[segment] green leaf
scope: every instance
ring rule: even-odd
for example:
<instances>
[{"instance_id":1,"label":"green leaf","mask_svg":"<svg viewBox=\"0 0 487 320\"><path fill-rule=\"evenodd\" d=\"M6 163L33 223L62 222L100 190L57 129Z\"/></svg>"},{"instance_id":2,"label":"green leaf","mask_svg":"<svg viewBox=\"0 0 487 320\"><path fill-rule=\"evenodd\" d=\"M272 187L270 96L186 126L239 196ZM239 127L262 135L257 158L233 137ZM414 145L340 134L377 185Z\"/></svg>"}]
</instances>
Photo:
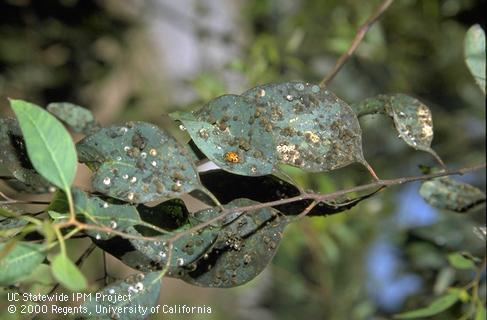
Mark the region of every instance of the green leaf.
<instances>
[{"instance_id":1,"label":"green leaf","mask_svg":"<svg viewBox=\"0 0 487 320\"><path fill-rule=\"evenodd\" d=\"M20 232L23 227L28 223L26 220L20 219L16 217L10 217L12 218L8 218L0 220L0 239L3 240L9 239ZM2 209L0 206L0 211L2 211Z\"/></svg>"},{"instance_id":2,"label":"green leaf","mask_svg":"<svg viewBox=\"0 0 487 320\"><path fill-rule=\"evenodd\" d=\"M12 217L17 217L23 213L23 212L9 205L2 204L1 206L0 204L0 216L11 218Z\"/></svg>"},{"instance_id":3,"label":"green leaf","mask_svg":"<svg viewBox=\"0 0 487 320\"><path fill-rule=\"evenodd\" d=\"M60 213L64 213L69 211L69 207L67 198L65 192L61 190L57 190L53 196L48 206L45 210L46 211L55 211Z\"/></svg>"},{"instance_id":4,"label":"green leaf","mask_svg":"<svg viewBox=\"0 0 487 320\"><path fill-rule=\"evenodd\" d=\"M362 153L361 131L357 118L349 106L330 92L315 85L299 82L287 82L283 83L262 85L249 90L240 96L226 95L215 99L201 109L190 113L175 113L170 115L184 124L196 145L206 156L224 170L237 174L251 176L260 176L270 174L278 168L277 164L288 164L312 172L329 171L357 162L367 165Z\"/></svg>"},{"instance_id":5,"label":"green leaf","mask_svg":"<svg viewBox=\"0 0 487 320\"><path fill-rule=\"evenodd\" d=\"M171 277L177 277L191 284L206 287L215 287L224 288L233 287L244 284L256 277L269 264L276 252L284 229L290 220L282 216L275 210L266 208L249 212L231 214L218 223L222 228L217 241L208 252L192 264L169 271L167 275ZM199 212L194 216L195 222L204 222L220 213L215 209L207 209ZM238 199L224 207L230 208L237 208L258 203L245 199Z\"/></svg>"},{"instance_id":6,"label":"green leaf","mask_svg":"<svg viewBox=\"0 0 487 320\"><path fill-rule=\"evenodd\" d=\"M118 205L109 203L95 196L90 197L80 189L74 188L72 192L76 211L86 223L101 226L105 226L115 230L124 232L129 227L141 223L141 220L135 207L128 205ZM84 232L99 240L105 240L112 237L114 235L89 229Z\"/></svg>"},{"instance_id":7,"label":"green leaf","mask_svg":"<svg viewBox=\"0 0 487 320\"><path fill-rule=\"evenodd\" d=\"M270 127L275 138L275 150L279 163L287 164L299 167L307 171L316 172L327 171L339 168L355 162L366 164L362 152L362 133L356 116L350 106L327 89L323 89L316 85L299 82L287 82L276 84L269 84L256 87L245 92L243 96L251 100L254 104L263 109L259 116L254 115L256 124L264 126L267 131Z\"/></svg>"},{"instance_id":8,"label":"green leaf","mask_svg":"<svg viewBox=\"0 0 487 320\"><path fill-rule=\"evenodd\" d=\"M33 284L34 286L29 288L32 292L36 292L34 287L46 289L45 287L53 287L56 283L50 272L51 269L49 265L45 264L41 264L33 269L29 276L23 279L22 280L22 284Z\"/></svg>"},{"instance_id":9,"label":"green leaf","mask_svg":"<svg viewBox=\"0 0 487 320\"><path fill-rule=\"evenodd\" d=\"M140 271L149 272L156 270L161 270L164 266L163 262L167 262L167 252L164 251L160 257L158 253L168 248L162 244L166 236L161 238L158 242L152 243L147 241L139 243L117 236L104 241L95 240L95 243L104 250L119 259L127 265ZM138 204L137 208L142 221L166 230L173 231L179 228L188 227L188 212L183 201L175 198L152 207ZM136 228L128 228L131 234L141 236L160 236L161 233L149 228L147 225L141 225ZM188 253L181 253L184 255L198 256L198 252L203 246L202 245L195 248L180 248ZM177 254L171 260L173 265L177 265ZM187 236L177 242L183 244L185 239L191 238ZM149 247L145 250L145 244ZM186 257L185 264L188 260L188 257ZM140 252L137 248L141 248ZM146 251L148 255L144 254ZM163 253L166 253L165 257Z\"/></svg>"},{"instance_id":10,"label":"green leaf","mask_svg":"<svg viewBox=\"0 0 487 320\"><path fill-rule=\"evenodd\" d=\"M457 294L447 294L442 296L435 300L427 307L408 312L399 314L394 316L395 319L408 319L428 317L433 316L442 312L446 310L452 306L457 302L459 298Z\"/></svg>"},{"instance_id":11,"label":"green leaf","mask_svg":"<svg viewBox=\"0 0 487 320\"><path fill-rule=\"evenodd\" d=\"M46 255L41 250L43 245L24 242L18 242L7 254L0 259L0 281L0 285L5 286L10 285L29 275L35 267L42 263ZM0 252L5 248L5 244L0 244Z\"/></svg>"},{"instance_id":12,"label":"green leaf","mask_svg":"<svg viewBox=\"0 0 487 320\"><path fill-rule=\"evenodd\" d=\"M207 287L231 287L243 284L251 280L259 274L270 262L276 251L282 235L282 231L289 221L286 217L281 216L276 210L267 208L251 212L231 214L220 221L213 223L211 228L204 228L199 232L183 236L175 241L167 276L179 278L189 283ZM95 241L98 246L116 257L130 267L146 272L162 269L167 262L168 252L163 242L168 235L155 242L115 237L105 241ZM190 216L191 224L177 230L173 230L172 235L219 215L220 211L216 207L200 211ZM224 207L229 208L240 207L258 203L245 199L237 199ZM145 235L146 228L130 231L135 235Z\"/></svg>"},{"instance_id":13,"label":"green leaf","mask_svg":"<svg viewBox=\"0 0 487 320\"><path fill-rule=\"evenodd\" d=\"M77 266L73 263L67 255L60 253L53 258L51 263L52 273L55 279L68 289L72 291L84 290L87 286L87 281L85 277L81 272Z\"/></svg>"},{"instance_id":14,"label":"green leaf","mask_svg":"<svg viewBox=\"0 0 487 320\"><path fill-rule=\"evenodd\" d=\"M82 132L88 134L97 131L101 127L97 124L91 111L80 106L71 103L65 102L60 102L58 103L51 103L47 106L47 110L65 123L75 132Z\"/></svg>"},{"instance_id":15,"label":"green leaf","mask_svg":"<svg viewBox=\"0 0 487 320\"><path fill-rule=\"evenodd\" d=\"M207 157L224 170L243 175L258 176L272 172L276 159L274 155L274 144L273 137L261 126L250 124L256 112L256 106L250 103L246 98L235 95L224 95L213 100L197 111L186 113L174 113L170 116L182 122L196 145ZM229 157L233 153L237 158L233 163Z\"/></svg>"},{"instance_id":16,"label":"green leaf","mask_svg":"<svg viewBox=\"0 0 487 320\"><path fill-rule=\"evenodd\" d=\"M449 210L460 213L465 213L473 210L486 203L486 196L484 192L477 188L468 184L457 181L447 177L444 178L439 178L423 182L419 191L420 195L431 205L436 208Z\"/></svg>"},{"instance_id":17,"label":"green leaf","mask_svg":"<svg viewBox=\"0 0 487 320\"><path fill-rule=\"evenodd\" d=\"M159 297L161 286L160 280L161 274L157 272L143 274L138 274L130 276L124 280L115 282L99 291L95 295L101 297L105 297L105 299L91 299L81 306L87 308L87 312L80 313L81 319L103 319L138 320L145 319L150 316L150 313L143 314L140 310L147 310L156 305ZM114 299L117 297L125 297L130 294L130 299ZM135 310L138 312L131 312L128 310Z\"/></svg>"},{"instance_id":18,"label":"green leaf","mask_svg":"<svg viewBox=\"0 0 487 320\"><path fill-rule=\"evenodd\" d=\"M171 260L168 265L169 249L168 242L171 237L178 233L187 231L192 225L186 224L172 231L174 225L168 225L166 221L170 220L179 224L187 221L187 212L185 206L180 206L178 201L171 200L151 208L145 206L139 207L146 222L153 224L159 227L169 226L172 232L162 235L144 225L131 227L126 228L125 232L131 235L140 237L147 236L155 237L157 240L128 239L129 245L124 248L132 248L138 252L138 258L130 261L136 262L136 269L147 271L162 269L165 265L174 266L182 266L190 264L200 257L211 248L217 237L219 229L211 226L202 229L197 232L189 232L181 236L173 242L174 249L171 254ZM122 255L114 254L124 260L125 251ZM132 253L131 258L136 257Z\"/></svg>"},{"instance_id":19,"label":"green leaf","mask_svg":"<svg viewBox=\"0 0 487 320\"><path fill-rule=\"evenodd\" d=\"M475 320L485 320L486 318L486 312L485 307L483 302L479 300L477 303L475 318Z\"/></svg>"},{"instance_id":20,"label":"green leaf","mask_svg":"<svg viewBox=\"0 0 487 320\"><path fill-rule=\"evenodd\" d=\"M40 194L50 193L56 189L41 176L34 171L28 170L16 171L15 175L21 179L14 178L8 179L3 180L7 186L11 188L19 193ZM26 182L20 181L20 179L26 180Z\"/></svg>"},{"instance_id":21,"label":"green leaf","mask_svg":"<svg viewBox=\"0 0 487 320\"><path fill-rule=\"evenodd\" d=\"M188 151L182 147L171 137L154 125L141 122L129 122L124 125L115 125L108 128L104 128L80 141L77 145L80 161L86 163L95 171L92 183L93 188L99 192L114 198L135 203L141 203L178 197L183 194L201 187L197 173Z\"/></svg>"},{"instance_id":22,"label":"green leaf","mask_svg":"<svg viewBox=\"0 0 487 320\"><path fill-rule=\"evenodd\" d=\"M486 64L485 33L481 26L477 24L470 27L466 34L464 46L464 50L465 60L468 67L475 80L485 95L486 83L485 77L486 75Z\"/></svg>"},{"instance_id":23,"label":"green leaf","mask_svg":"<svg viewBox=\"0 0 487 320\"><path fill-rule=\"evenodd\" d=\"M460 253L456 252L448 255L448 260L451 266L452 266L457 269L475 269L475 265L473 261L466 258Z\"/></svg>"},{"instance_id":24,"label":"green leaf","mask_svg":"<svg viewBox=\"0 0 487 320\"><path fill-rule=\"evenodd\" d=\"M171 254L171 261L169 262L169 266L184 266L192 263L203 255L207 251L209 250L216 240L218 234L218 230L212 227L207 227L196 233L187 233L179 237L173 244L174 249ZM172 234L158 237L160 241L149 241L133 239L129 240L136 250L140 252L146 257L152 261L154 265L158 265L163 266L167 264L167 259L169 256L169 249L166 242L171 238ZM174 233L185 232L189 226L174 231ZM135 235L143 235L134 230L128 230L128 233Z\"/></svg>"},{"instance_id":25,"label":"green leaf","mask_svg":"<svg viewBox=\"0 0 487 320\"><path fill-rule=\"evenodd\" d=\"M77 164L77 159L74 144L69 134L60 122L54 117L46 111L36 105L20 100L10 100L11 106L18 119L20 127L24 137L29 158L34 168L47 180L53 184L64 190L68 190L75 177Z\"/></svg>"},{"instance_id":26,"label":"green leaf","mask_svg":"<svg viewBox=\"0 0 487 320\"><path fill-rule=\"evenodd\" d=\"M433 136L433 124L431 111L424 103L414 98L404 94L392 94L388 95L379 95L376 97L366 99L352 105L352 109L360 116L374 114L386 114L392 118L400 139L404 140L407 144L415 149L427 152L434 156L437 161L443 165L442 160L431 147Z\"/></svg>"},{"instance_id":27,"label":"green leaf","mask_svg":"<svg viewBox=\"0 0 487 320\"><path fill-rule=\"evenodd\" d=\"M6 180L6 182L9 186L18 191L24 191L32 193L47 193L51 184L47 181L35 171L28 157L23 136L17 120L12 118L6 118L4 119L0 119L0 163L16 178L11 180Z\"/></svg>"}]
</instances>

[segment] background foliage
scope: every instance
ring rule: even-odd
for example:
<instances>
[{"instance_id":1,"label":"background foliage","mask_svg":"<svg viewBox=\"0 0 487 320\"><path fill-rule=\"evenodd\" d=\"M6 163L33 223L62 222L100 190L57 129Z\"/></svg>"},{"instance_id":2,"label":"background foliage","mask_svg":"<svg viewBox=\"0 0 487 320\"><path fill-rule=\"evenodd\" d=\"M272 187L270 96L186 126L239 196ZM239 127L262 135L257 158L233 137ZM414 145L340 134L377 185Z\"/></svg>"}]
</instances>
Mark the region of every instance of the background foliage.
<instances>
[{"instance_id":1,"label":"background foliage","mask_svg":"<svg viewBox=\"0 0 487 320\"><path fill-rule=\"evenodd\" d=\"M103 124L130 120L143 120L168 127L183 141L185 137L162 114L194 108L223 93L241 94L245 89L267 82L301 80L317 83L332 66L337 56L346 50L358 27L377 5L378 1L296 1L188 2L178 7L166 1L129 2L107 1L0 1L0 106L3 117L9 113L7 97L23 99L42 105L55 101L68 101L89 107ZM485 209L466 215L431 209L417 194L418 184L382 193L346 213L326 218L311 218L289 226L273 263L262 275L244 287L224 290L195 289L175 280L163 279L161 304L211 305L214 311L212 318L247 318L290 319L300 315L312 318L341 319L389 318L398 312L420 308L452 287L465 287L474 276L472 270L460 267L455 252L466 252L476 257L483 257L486 245L475 235L473 227L485 225ZM332 83L331 90L350 103L383 93L403 92L420 98L432 108L435 125L434 148L450 167L458 167L485 161L485 109L484 98L464 63L463 45L466 29L477 22L485 28L482 14L485 1L398 0L369 32L353 57ZM433 161L427 153L414 152L395 137L394 130L386 118L362 118L365 157L383 178L419 173L418 164L433 165ZM369 177L358 164L329 174L307 174L292 168L285 168L304 188L325 192L367 182ZM83 269L92 281L102 276L102 266L96 265L102 253L96 250ZM464 304L458 302L437 319L456 319L467 311ZM461 178L485 190L485 170ZM50 287L33 280L40 278L49 284L48 273L40 269L32 278L33 289L46 291ZM127 270L111 259L109 264L112 276L127 275ZM238 20L234 26L223 18L216 24L208 23L223 13ZM74 239L68 251L76 258L74 247L83 248L88 244ZM76 179L76 185L86 185L87 179L81 174ZM12 196L17 194L2 183L1 190ZM197 57L187 58L184 54L189 48ZM479 291L485 297L485 280ZM171 69L171 64L180 66L180 70ZM166 25L158 29L160 20ZM179 41L187 46L173 45Z\"/></svg>"}]
</instances>

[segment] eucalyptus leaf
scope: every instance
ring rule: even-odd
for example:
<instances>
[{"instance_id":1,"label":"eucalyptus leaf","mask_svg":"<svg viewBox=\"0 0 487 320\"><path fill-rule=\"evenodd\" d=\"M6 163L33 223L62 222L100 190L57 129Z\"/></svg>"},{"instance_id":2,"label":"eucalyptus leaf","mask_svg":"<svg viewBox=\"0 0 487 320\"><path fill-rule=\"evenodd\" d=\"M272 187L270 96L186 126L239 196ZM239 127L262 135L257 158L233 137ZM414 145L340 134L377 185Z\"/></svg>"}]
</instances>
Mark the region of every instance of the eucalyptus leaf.
<instances>
[{"instance_id":1,"label":"eucalyptus leaf","mask_svg":"<svg viewBox=\"0 0 487 320\"><path fill-rule=\"evenodd\" d=\"M329 91L318 86L300 82L287 82L283 83L262 85L249 90L240 96L226 95L215 99L199 110L189 113L175 113L170 116L182 122L196 145L206 156L224 170L237 174L249 176L259 176L271 174L278 168L278 164L288 164L313 172L327 171L343 167L355 162L361 163L371 170L362 153L361 131L357 118L349 106Z\"/></svg>"},{"instance_id":2,"label":"eucalyptus leaf","mask_svg":"<svg viewBox=\"0 0 487 320\"><path fill-rule=\"evenodd\" d=\"M94 196L89 196L84 192L79 189L75 188L73 190L73 198L76 212L82 216L82 220L89 224L108 227L115 230L123 232L129 227L133 226L142 222L138 213L135 207L130 205L122 205L112 204ZM85 233L98 239L107 239L113 236L113 234L86 229Z\"/></svg>"},{"instance_id":3,"label":"eucalyptus leaf","mask_svg":"<svg viewBox=\"0 0 487 320\"><path fill-rule=\"evenodd\" d=\"M486 83L486 54L485 33L480 25L476 24L469 28L466 34L464 48L465 61L468 67L476 82L484 93L485 95Z\"/></svg>"},{"instance_id":4,"label":"eucalyptus leaf","mask_svg":"<svg viewBox=\"0 0 487 320\"><path fill-rule=\"evenodd\" d=\"M15 217L9 217L11 218L7 218L0 220L0 240L4 240L9 239L20 232L23 227L28 223L26 220ZM0 211L2 210L0 207Z\"/></svg>"},{"instance_id":5,"label":"eucalyptus leaf","mask_svg":"<svg viewBox=\"0 0 487 320\"><path fill-rule=\"evenodd\" d=\"M428 317L436 315L448 309L452 306L457 302L459 298L457 294L450 293L436 299L427 307L407 312L399 314L394 316L395 319L411 319Z\"/></svg>"},{"instance_id":6,"label":"eucalyptus leaf","mask_svg":"<svg viewBox=\"0 0 487 320\"><path fill-rule=\"evenodd\" d=\"M218 208L212 208L199 211L190 216L190 224L173 231L171 235L164 235L154 241L139 239L124 239L116 237L103 241L95 240L96 244L101 248L119 259L128 266L146 272L158 270L168 266L167 276L180 278L189 283L203 286L230 287L240 285L249 281L259 274L272 259L282 236L282 231L289 221L275 210L267 208L245 213L238 212L231 214L220 220L196 232L185 234L173 242L173 251L171 251L171 262L166 261L169 256L168 241L170 237L215 217L221 213ZM247 199L237 199L224 207L229 208L240 207L258 203ZM145 236L147 229L132 227L127 230L133 236ZM224 274L219 283L218 277ZM238 277L231 275L238 273Z\"/></svg>"},{"instance_id":7,"label":"eucalyptus leaf","mask_svg":"<svg viewBox=\"0 0 487 320\"><path fill-rule=\"evenodd\" d=\"M148 272L162 269L167 261L167 245L163 245L164 240L167 240L169 234L164 236L158 241L153 242L130 239L124 239L118 236L109 239L104 241L100 239L94 239L95 243L104 250L119 259L127 265L141 271ZM188 212L183 201L175 198L152 207L141 205L136 206L142 221L145 223L137 226L137 228L128 228L126 232L138 237L149 236L161 236L160 232L149 228L146 224L150 224L166 230L173 231L179 228L183 229L189 227ZM187 248L181 247L182 250L186 251L192 255L198 255L198 250L203 250L197 247L190 252L191 248ZM175 254L171 260L174 265L178 264L177 259L181 257ZM184 241L190 239L192 236L185 236L178 242L185 245ZM186 258L185 263L189 260L187 256L182 259ZM187 254L182 252L183 255Z\"/></svg>"},{"instance_id":8,"label":"eucalyptus leaf","mask_svg":"<svg viewBox=\"0 0 487 320\"><path fill-rule=\"evenodd\" d=\"M144 256L144 261L149 260L149 264L155 266L159 269L165 266L182 266L190 264L200 257L211 248L217 238L219 229L212 226L207 227L194 232L187 231L192 225L185 222L189 222L186 209L183 202L175 199L163 203L153 208L143 207L138 209L143 213L142 217L147 218L151 215L154 216L144 221L160 227L168 223L164 221L171 219L176 224L170 225L171 233L160 235L156 235L154 231L144 226L135 226L127 229L126 232L134 236L142 237L145 236L153 236L158 240L128 239L132 247ZM172 242L173 248L170 255L168 244L172 237L179 234L179 238ZM148 269L140 267L141 271ZM174 226L181 226L173 230ZM168 262L169 255L172 259Z\"/></svg>"},{"instance_id":9,"label":"eucalyptus leaf","mask_svg":"<svg viewBox=\"0 0 487 320\"><path fill-rule=\"evenodd\" d=\"M140 203L177 197L200 187L198 176L188 151L182 147L171 137L154 125L142 122L129 122L123 125L117 125L101 129L95 133L86 137L77 144L80 161L85 163L95 171L92 183L94 190L114 198L135 203Z\"/></svg>"},{"instance_id":10,"label":"eucalyptus leaf","mask_svg":"<svg viewBox=\"0 0 487 320\"><path fill-rule=\"evenodd\" d=\"M52 273L55 279L60 282L63 286L72 291L77 291L85 289L87 286L87 281L85 277L81 272L78 267L74 264L66 254L59 253L52 259L51 263L51 267Z\"/></svg>"},{"instance_id":11,"label":"eucalyptus leaf","mask_svg":"<svg viewBox=\"0 0 487 320\"><path fill-rule=\"evenodd\" d=\"M468 259L465 257L460 253L456 252L448 255L448 260L451 266L452 266L457 269L475 269L475 264L472 260Z\"/></svg>"},{"instance_id":12,"label":"eucalyptus leaf","mask_svg":"<svg viewBox=\"0 0 487 320\"><path fill-rule=\"evenodd\" d=\"M431 111L426 105L417 99L404 94L391 94L387 95L379 95L375 97L366 99L352 105L352 108L356 114L360 116L372 114L386 114L392 118L400 139L404 140L407 144L415 149L427 152L434 156L437 161L444 167L443 161L441 159L431 147L433 136L433 124Z\"/></svg>"},{"instance_id":13,"label":"eucalyptus leaf","mask_svg":"<svg viewBox=\"0 0 487 320\"><path fill-rule=\"evenodd\" d=\"M118 281L111 284L94 294L98 299L91 299L81 306L87 310L77 319L103 319L138 320L145 319L151 315L148 311L157 304L160 292L161 286L160 280L161 274L157 272L132 275L124 280ZM131 299L117 299L117 297L128 297L129 294Z\"/></svg>"},{"instance_id":14,"label":"eucalyptus leaf","mask_svg":"<svg viewBox=\"0 0 487 320\"><path fill-rule=\"evenodd\" d=\"M29 275L35 267L41 264L45 257L45 255L42 251L42 246L43 245L25 242L17 242L13 248L4 256L0 258L0 276L0 285L5 286L10 285ZM0 246L0 252L6 248L6 246L3 242Z\"/></svg>"},{"instance_id":15,"label":"eucalyptus leaf","mask_svg":"<svg viewBox=\"0 0 487 320\"><path fill-rule=\"evenodd\" d=\"M118 259L131 268L145 272L149 272L159 270L164 266L156 264L148 258L142 253L136 250L128 239L123 238L119 236L115 236L106 240L97 240L96 238L92 241L100 248Z\"/></svg>"},{"instance_id":16,"label":"eucalyptus leaf","mask_svg":"<svg viewBox=\"0 0 487 320\"><path fill-rule=\"evenodd\" d=\"M181 121L191 136L193 141L204 154L221 168L231 172L244 175L257 176L267 174L273 171L275 159L274 154L274 144L273 137L262 126L254 125L254 116L256 112L256 106L247 99L236 95L224 95L211 101L200 109L193 112L183 113L172 113L171 117ZM233 159L230 155L234 155Z\"/></svg>"},{"instance_id":17,"label":"eucalyptus leaf","mask_svg":"<svg viewBox=\"0 0 487 320\"><path fill-rule=\"evenodd\" d=\"M272 209L266 208L248 212L231 214L220 221L221 230L218 239L213 248L194 263L168 272L167 276L179 278L191 284L206 287L213 287L226 288L241 285L255 278L269 264L277 250L283 231L289 220ZM214 209L209 209L197 213L194 218L201 222L220 214ZM229 208L237 208L257 203L247 199L238 199L225 206Z\"/></svg>"},{"instance_id":18,"label":"eucalyptus leaf","mask_svg":"<svg viewBox=\"0 0 487 320\"><path fill-rule=\"evenodd\" d=\"M257 107L254 116L254 123L272 134L275 139L275 152L279 162L299 167L307 171L316 172L327 171L339 168L355 162L366 164L362 151L362 133L356 116L350 106L336 96L331 92L316 85L300 82L285 82L283 83L261 85L247 91L242 95L251 100Z\"/></svg>"},{"instance_id":19,"label":"eucalyptus leaf","mask_svg":"<svg viewBox=\"0 0 487 320\"><path fill-rule=\"evenodd\" d=\"M0 118L0 164L4 165L7 170L11 173L16 180L6 180L6 182L9 186L18 191L24 191L32 193L47 193L51 184L47 181L35 171L28 157L23 136L17 120L12 118Z\"/></svg>"},{"instance_id":20,"label":"eucalyptus leaf","mask_svg":"<svg viewBox=\"0 0 487 320\"><path fill-rule=\"evenodd\" d=\"M420 195L432 206L440 209L444 209L460 213L465 213L473 210L486 203L486 196L484 192L477 188L466 183L460 182L447 177L443 177L430 180L423 182L419 191Z\"/></svg>"},{"instance_id":21,"label":"eucalyptus leaf","mask_svg":"<svg viewBox=\"0 0 487 320\"><path fill-rule=\"evenodd\" d=\"M187 232L188 226L174 231L174 234L183 233L177 240L173 241L173 249L170 255L168 242L172 235L163 235L158 237L158 240L153 241L134 239L128 239L135 249L149 259L153 265L162 266L184 266L192 263L202 256L206 252L211 248L218 236L218 229L212 227L208 227L196 232ZM132 228L127 230L130 235L142 236L143 235ZM169 255L172 259L168 262Z\"/></svg>"},{"instance_id":22,"label":"eucalyptus leaf","mask_svg":"<svg viewBox=\"0 0 487 320\"><path fill-rule=\"evenodd\" d=\"M79 133L80 132L87 134L97 131L100 127L95 120L93 115L91 111L75 104L70 103L66 102L48 103L47 110L65 123L70 128L75 132Z\"/></svg>"},{"instance_id":23,"label":"eucalyptus leaf","mask_svg":"<svg viewBox=\"0 0 487 320\"><path fill-rule=\"evenodd\" d=\"M13 207L13 206L5 204L0 204L0 216L5 217L11 218L12 217L17 217L23 213L23 212L18 209Z\"/></svg>"},{"instance_id":24,"label":"eucalyptus leaf","mask_svg":"<svg viewBox=\"0 0 487 320\"><path fill-rule=\"evenodd\" d=\"M19 193L40 194L50 193L56 189L52 185L39 175L33 171L27 170L16 171L15 175L19 176L27 182L23 182L15 178L2 180L10 188L14 190ZM33 179L28 179L29 176L33 177Z\"/></svg>"},{"instance_id":25,"label":"eucalyptus leaf","mask_svg":"<svg viewBox=\"0 0 487 320\"><path fill-rule=\"evenodd\" d=\"M59 121L45 110L31 103L19 100L10 100L11 106L18 119L21 130L24 136L27 152L34 168L47 180L53 184L64 190L68 190L75 177L77 164L77 159L74 144L69 134Z\"/></svg>"}]
</instances>

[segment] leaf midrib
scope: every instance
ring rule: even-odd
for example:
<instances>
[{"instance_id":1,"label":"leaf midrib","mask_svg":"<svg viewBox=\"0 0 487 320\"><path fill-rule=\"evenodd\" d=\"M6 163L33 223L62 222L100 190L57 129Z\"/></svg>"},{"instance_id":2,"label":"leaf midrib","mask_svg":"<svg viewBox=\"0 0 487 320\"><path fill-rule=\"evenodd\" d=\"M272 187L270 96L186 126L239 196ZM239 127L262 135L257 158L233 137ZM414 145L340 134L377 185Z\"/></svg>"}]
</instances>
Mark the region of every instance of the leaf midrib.
<instances>
[{"instance_id":1,"label":"leaf midrib","mask_svg":"<svg viewBox=\"0 0 487 320\"><path fill-rule=\"evenodd\" d=\"M19 260L22 260L27 258L32 255L37 254L42 255L41 253L36 250L33 250L17 256L11 259L8 259L2 260L6 262L4 263L0 262L0 266L5 267L12 264L18 263ZM30 249L32 249L31 247Z\"/></svg>"}]
</instances>

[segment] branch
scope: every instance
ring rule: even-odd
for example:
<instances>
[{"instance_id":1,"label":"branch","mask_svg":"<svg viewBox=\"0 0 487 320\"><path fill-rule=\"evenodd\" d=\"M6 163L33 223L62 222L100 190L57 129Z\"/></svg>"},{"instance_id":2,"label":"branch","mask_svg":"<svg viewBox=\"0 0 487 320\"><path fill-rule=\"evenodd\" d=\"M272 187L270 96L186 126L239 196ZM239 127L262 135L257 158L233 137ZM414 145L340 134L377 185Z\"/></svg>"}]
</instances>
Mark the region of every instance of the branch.
<instances>
[{"instance_id":1,"label":"branch","mask_svg":"<svg viewBox=\"0 0 487 320\"><path fill-rule=\"evenodd\" d=\"M337 198L351 193L364 191L375 188L384 188L388 187L416 181L420 181L435 178L454 175L462 175L466 173L478 170L486 167L486 163L478 165L454 170L443 171L425 175L405 177L393 179L378 180L371 183L325 194L307 193L292 197L279 200L236 208L224 209L219 215L214 217L183 232L174 235L169 241L172 242L184 235L190 233L195 232L218 221L223 219L230 214L238 212L247 212L289 203L310 199L316 202L320 202ZM300 214L299 217L304 217L311 209L314 202Z\"/></svg>"},{"instance_id":2,"label":"branch","mask_svg":"<svg viewBox=\"0 0 487 320\"><path fill-rule=\"evenodd\" d=\"M220 214L208 220L186 230L175 234L165 241L171 247L176 240L185 235L196 232L223 219L233 213L251 212L256 210L304 200L313 200L311 204L295 217L298 219L306 216L312 209L317 204L324 201L338 198L346 195L350 193L360 192L372 189L383 189L388 187L416 181L420 181L435 178L454 175L462 175L466 173L478 170L486 167L485 163L474 166L453 170L447 170L425 175L413 176L391 179L379 180L366 184L325 194L309 193L304 193L297 196L274 201L236 208L220 208L221 212ZM133 239L149 241L160 241L160 236L138 236L119 231L106 226L91 225L76 220L74 221L68 221L55 225L58 229L76 226L78 231L85 230L94 230L111 233L126 239ZM168 258L168 266L170 260Z\"/></svg>"},{"instance_id":3,"label":"branch","mask_svg":"<svg viewBox=\"0 0 487 320\"><path fill-rule=\"evenodd\" d=\"M331 72L320 82L320 87L326 87L329 83L336 75L347 61L349 57L351 57L366 34L371 27L381 16L389 7L393 2L395 0L384 0L380 5L364 24L359 28L350 46L347 51L343 53L337 61Z\"/></svg>"}]
</instances>

